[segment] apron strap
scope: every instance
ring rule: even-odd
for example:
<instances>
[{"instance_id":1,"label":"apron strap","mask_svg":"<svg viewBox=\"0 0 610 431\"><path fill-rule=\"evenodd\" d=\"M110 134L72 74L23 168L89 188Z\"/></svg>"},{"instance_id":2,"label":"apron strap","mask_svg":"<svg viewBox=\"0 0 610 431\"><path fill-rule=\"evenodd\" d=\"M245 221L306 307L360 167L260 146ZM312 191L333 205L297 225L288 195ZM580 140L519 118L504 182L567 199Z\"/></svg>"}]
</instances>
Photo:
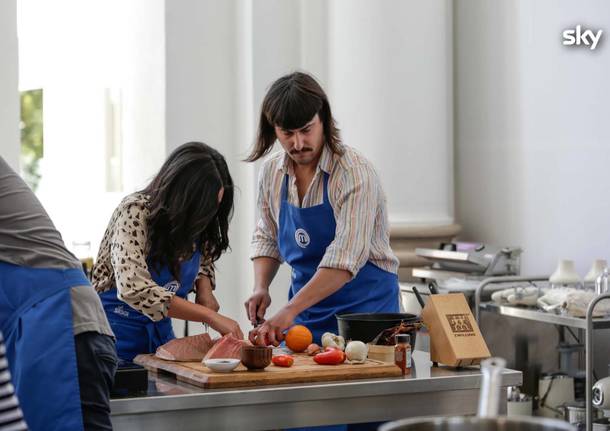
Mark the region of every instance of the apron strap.
<instances>
[{"instance_id":1,"label":"apron strap","mask_svg":"<svg viewBox=\"0 0 610 431\"><path fill-rule=\"evenodd\" d=\"M281 197L281 201L287 201L287 197L288 193L287 192L288 188L289 178L288 174L285 174L282 183L281 191L280 195Z\"/></svg>"},{"instance_id":2,"label":"apron strap","mask_svg":"<svg viewBox=\"0 0 610 431\"><path fill-rule=\"evenodd\" d=\"M325 172L323 172L324 176L323 185L323 203L325 204L329 203L328 190L329 174Z\"/></svg>"},{"instance_id":3,"label":"apron strap","mask_svg":"<svg viewBox=\"0 0 610 431\"><path fill-rule=\"evenodd\" d=\"M288 190L289 182L289 177L286 173L282 182L281 193L280 191L281 201L287 201ZM323 172L324 176L323 183L323 204L329 203L328 191L329 173Z\"/></svg>"}]
</instances>

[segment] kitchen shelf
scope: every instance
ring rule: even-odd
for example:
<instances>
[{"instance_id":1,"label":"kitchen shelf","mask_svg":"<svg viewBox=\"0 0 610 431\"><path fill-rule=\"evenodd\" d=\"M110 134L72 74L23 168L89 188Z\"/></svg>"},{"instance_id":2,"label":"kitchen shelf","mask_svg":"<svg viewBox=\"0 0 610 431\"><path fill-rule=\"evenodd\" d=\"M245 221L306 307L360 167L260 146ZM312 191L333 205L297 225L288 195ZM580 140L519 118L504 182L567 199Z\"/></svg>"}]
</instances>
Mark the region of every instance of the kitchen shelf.
<instances>
[{"instance_id":1,"label":"kitchen shelf","mask_svg":"<svg viewBox=\"0 0 610 431\"><path fill-rule=\"evenodd\" d=\"M487 278L480 283L475 292L475 313L477 322L479 323L481 310L492 312L497 314L552 324L583 329L585 333L586 340L585 344L586 364L586 431L592 431L593 425L593 409L592 398L593 376L593 361L594 353L593 330L610 328L610 318L593 318L594 309L598 303L604 300L610 300L610 292L598 296L589 304L585 318L580 318L558 315L531 308L505 305L499 305L492 303L483 303L480 296L486 286L503 282L536 282L548 280L548 275L543 276L503 276Z\"/></svg>"},{"instance_id":2,"label":"kitchen shelf","mask_svg":"<svg viewBox=\"0 0 610 431\"><path fill-rule=\"evenodd\" d=\"M480 303L480 309L489 312L501 315L552 324L587 330L587 320L584 318L568 316L543 311L535 308L529 307L505 305L501 305L491 302ZM593 318L592 323L594 329L605 329L610 328L610 318Z\"/></svg>"}]
</instances>

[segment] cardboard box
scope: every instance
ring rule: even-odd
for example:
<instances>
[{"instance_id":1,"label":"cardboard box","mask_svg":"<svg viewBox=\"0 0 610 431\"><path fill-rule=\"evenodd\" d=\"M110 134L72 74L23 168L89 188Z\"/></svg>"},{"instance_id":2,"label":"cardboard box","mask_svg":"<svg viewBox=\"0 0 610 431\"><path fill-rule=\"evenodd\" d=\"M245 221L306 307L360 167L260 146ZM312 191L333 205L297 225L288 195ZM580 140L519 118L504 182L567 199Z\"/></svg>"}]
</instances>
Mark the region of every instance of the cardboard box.
<instances>
[{"instance_id":1,"label":"cardboard box","mask_svg":"<svg viewBox=\"0 0 610 431\"><path fill-rule=\"evenodd\" d=\"M432 361L454 367L473 365L479 364L481 360L491 356L488 348L466 300L462 293L431 295L422 312L422 318L429 331L430 339L430 356Z\"/></svg>"}]
</instances>

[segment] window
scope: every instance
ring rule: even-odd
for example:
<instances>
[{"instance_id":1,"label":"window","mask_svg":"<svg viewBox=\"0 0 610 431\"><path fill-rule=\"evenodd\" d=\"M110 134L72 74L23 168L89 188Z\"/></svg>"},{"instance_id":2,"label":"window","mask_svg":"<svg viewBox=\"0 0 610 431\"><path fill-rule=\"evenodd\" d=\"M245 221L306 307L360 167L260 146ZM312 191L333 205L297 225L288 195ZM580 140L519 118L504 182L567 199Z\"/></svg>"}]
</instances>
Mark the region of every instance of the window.
<instances>
[{"instance_id":1,"label":"window","mask_svg":"<svg viewBox=\"0 0 610 431\"><path fill-rule=\"evenodd\" d=\"M20 124L21 140L20 162L21 166L21 176L35 193L37 189L41 176L39 169L40 160L43 156L43 91L42 89L36 89L21 92Z\"/></svg>"}]
</instances>

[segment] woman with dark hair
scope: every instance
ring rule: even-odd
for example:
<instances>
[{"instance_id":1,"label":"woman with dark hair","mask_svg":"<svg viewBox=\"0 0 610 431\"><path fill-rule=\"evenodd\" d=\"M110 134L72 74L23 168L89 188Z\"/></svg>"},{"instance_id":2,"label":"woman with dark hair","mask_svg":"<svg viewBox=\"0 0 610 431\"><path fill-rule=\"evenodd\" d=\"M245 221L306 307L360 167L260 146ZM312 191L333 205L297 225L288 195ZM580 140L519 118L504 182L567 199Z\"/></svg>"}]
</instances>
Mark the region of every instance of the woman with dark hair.
<instances>
[{"instance_id":1,"label":"woman with dark hair","mask_svg":"<svg viewBox=\"0 0 610 431\"><path fill-rule=\"evenodd\" d=\"M101 296L103 305L117 339L117 350L120 360L131 361L137 354L154 352L156 348L174 338L170 317L206 323L223 335L230 333L241 340L244 336L237 322L218 313L219 306L212 292L215 286L214 263L229 246L228 229L233 209L233 183L225 160L220 153L203 143L189 142L173 151L149 185L141 191L125 197L113 214L101 244L97 260L92 272L93 284ZM186 297L194 288L196 292L196 303L189 302Z\"/></svg>"}]
</instances>

